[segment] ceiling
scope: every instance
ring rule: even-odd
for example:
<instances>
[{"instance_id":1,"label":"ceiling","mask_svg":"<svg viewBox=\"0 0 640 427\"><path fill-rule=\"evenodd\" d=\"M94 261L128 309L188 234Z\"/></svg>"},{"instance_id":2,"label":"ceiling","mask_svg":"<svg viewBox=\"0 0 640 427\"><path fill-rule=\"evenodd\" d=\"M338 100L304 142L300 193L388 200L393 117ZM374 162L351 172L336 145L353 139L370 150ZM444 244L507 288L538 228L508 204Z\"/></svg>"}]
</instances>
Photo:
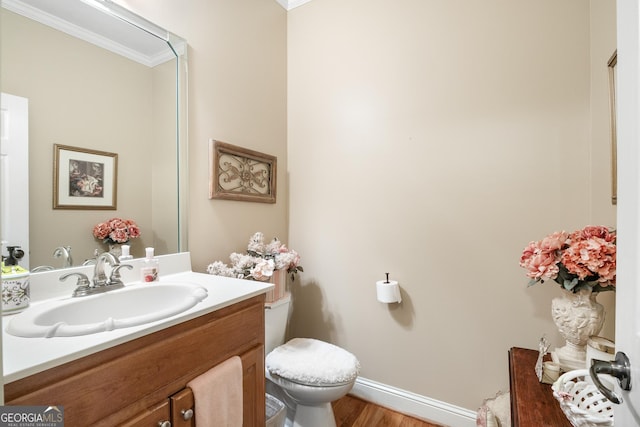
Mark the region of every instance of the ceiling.
<instances>
[{"instance_id":1,"label":"ceiling","mask_svg":"<svg viewBox=\"0 0 640 427\"><path fill-rule=\"evenodd\" d=\"M73 36L104 48L138 62L151 67L175 58L167 47L166 40L169 32L128 11L123 11L142 23L143 31L100 9L103 4L114 4L113 0L55 0L2 0L2 7ZM312 0L275 0L288 11ZM178 38L172 38L172 46L178 54L184 53L186 49L186 43ZM148 33L159 34L159 37ZM114 7L119 7L116 3Z\"/></svg>"},{"instance_id":2,"label":"ceiling","mask_svg":"<svg viewBox=\"0 0 640 427\"><path fill-rule=\"evenodd\" d=\"M310 0L276 0L279 4L287 10L290 10L294 8L302 5L306 3L312 1Z\"/></svg>"},{"instance_id":3,"label":"ceiling","mask_svg":"<svg viewBox=\"0 0 640 427\"><path fill-rule=\"evenodd\" d=\"M73 0L58 1L46 0L2 0L2 7L78 38L99 46L143 64L152 67L175 57L166 44L169 32L129 12L127 18L132 18L138 22L138 27L134 26L111 14L107 13L99 8L100 2L95 1ZM178 53L183 53L185 47L184 42L176 44L172 38L172 45Z\"/></svg>"}]
</instances>

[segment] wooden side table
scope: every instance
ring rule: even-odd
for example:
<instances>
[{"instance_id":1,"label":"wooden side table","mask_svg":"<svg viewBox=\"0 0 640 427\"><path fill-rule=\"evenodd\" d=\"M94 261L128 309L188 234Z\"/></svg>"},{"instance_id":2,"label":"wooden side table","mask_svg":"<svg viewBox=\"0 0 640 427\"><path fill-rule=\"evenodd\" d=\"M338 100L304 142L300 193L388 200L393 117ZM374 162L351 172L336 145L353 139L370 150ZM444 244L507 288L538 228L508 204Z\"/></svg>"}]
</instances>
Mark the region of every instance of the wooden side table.
<instances>
[{"instance_id":1,"label":"wooden side table","mask_svg":"<svg viewBox=\"0 0 640 427\"><path fill-rule=\"evenodd\" d=\"M538 351L514 347L509 350L509 363L511 407L512 427L573 427L562 411L557 401L552 394L551 385L540 383L535 372L535 366L538 356Z\"/></svg>"}]
</instances>

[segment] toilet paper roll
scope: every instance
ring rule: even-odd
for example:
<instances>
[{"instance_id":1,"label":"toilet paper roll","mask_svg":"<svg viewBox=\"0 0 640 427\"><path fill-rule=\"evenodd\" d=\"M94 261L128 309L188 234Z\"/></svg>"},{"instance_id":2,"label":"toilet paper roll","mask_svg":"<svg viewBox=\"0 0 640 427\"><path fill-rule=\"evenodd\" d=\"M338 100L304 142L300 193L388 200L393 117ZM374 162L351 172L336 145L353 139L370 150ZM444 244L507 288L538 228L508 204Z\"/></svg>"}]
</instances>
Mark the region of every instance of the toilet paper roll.
<instances>
[{"instance_id":1,"label":"toilet paper roll","mask_svg":"<svg viewBox=\"0 0 640 427\"><path fill-rule=\"evenodd\" d=\"M401 302L400 288L397 281L378 281L376 283L377 293L377 297L378 301L385 303L397 303Z\"/></svg>"}]
</instances>

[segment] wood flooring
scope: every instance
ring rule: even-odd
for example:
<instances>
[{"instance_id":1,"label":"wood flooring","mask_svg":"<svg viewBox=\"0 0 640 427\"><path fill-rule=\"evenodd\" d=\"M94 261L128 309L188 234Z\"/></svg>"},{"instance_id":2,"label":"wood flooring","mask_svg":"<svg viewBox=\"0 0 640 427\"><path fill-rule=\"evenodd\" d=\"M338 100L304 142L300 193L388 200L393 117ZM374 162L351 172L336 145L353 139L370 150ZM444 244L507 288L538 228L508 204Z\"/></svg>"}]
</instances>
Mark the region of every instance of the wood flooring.
<instances>
[{"instance_id":1,"label":"wood flooring","mask_svg":"<svg viewBox=\"0 0 640 427\"><path fill-rule=\"evenodd\" d=\"M337 427L444 427L439 425L430 423L384 408L350 395L347 395L332 404L336 421Z\"/></svg>"}]
</instances>

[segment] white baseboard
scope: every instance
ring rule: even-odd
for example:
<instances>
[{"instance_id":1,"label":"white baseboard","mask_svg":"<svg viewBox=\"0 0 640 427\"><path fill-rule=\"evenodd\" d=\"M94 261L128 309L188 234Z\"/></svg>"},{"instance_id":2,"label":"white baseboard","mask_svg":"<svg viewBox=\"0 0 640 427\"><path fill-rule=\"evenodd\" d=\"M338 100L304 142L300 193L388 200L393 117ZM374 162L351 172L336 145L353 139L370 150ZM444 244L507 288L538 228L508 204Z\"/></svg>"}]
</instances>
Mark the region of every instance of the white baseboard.
<instances>
[{"instance_id":1,"label":"white baseboard","mask_svg":"<svg viewBox=\"0 0 640 427\"><path fill-rule=\"evenodd\" d=\"M364 378L358 377L350 394L362 399L404 414L435 423L450 427L476 427L476 413L472 411L396 388Z\"/></svg>"}]
</instances>

